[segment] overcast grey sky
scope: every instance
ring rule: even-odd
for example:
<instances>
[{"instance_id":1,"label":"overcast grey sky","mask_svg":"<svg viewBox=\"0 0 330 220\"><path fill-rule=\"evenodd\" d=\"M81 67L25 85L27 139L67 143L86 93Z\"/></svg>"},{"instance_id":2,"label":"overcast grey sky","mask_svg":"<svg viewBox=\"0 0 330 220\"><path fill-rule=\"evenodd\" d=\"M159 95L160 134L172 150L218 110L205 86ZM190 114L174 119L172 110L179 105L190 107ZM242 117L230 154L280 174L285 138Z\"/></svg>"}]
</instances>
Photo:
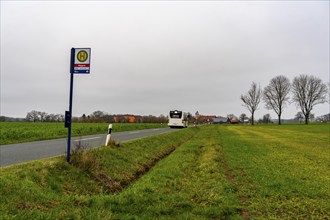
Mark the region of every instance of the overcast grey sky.
<instances>
[{"instance_id":1,"label":"overcast grey sky","mask_svg":"<svg viewBox=\"0 0 330 220\"><path fill-rule=\"evenodd\" d=\"M301 73L316 76L329 83L329 1L152 1L1 1L1 115L19 117L25 117L27 112L34 110L44 111L48 113L64 113L69 104L69 71L70 51L72 47L92 47L91 68L91 75L74 75L73 115L91 114L94 110L101 110L111 114L128 113L146 115L167 115L169 110L178 109L194 113L198 110L203 115L226 115L232 113L238 116L242 113L251 114L242 105L240 95L248 91L252 81L259 83L263 89L272 78L278 75L286 75L291 81ZM282 118L292 118L300 110L292 103L284 112ZM276 114L261 103L256 113L257 119L268 112L275 119ZM329 103L316 106L313 112L318 116L329 112Z\"/></svg>"}]
</instances>

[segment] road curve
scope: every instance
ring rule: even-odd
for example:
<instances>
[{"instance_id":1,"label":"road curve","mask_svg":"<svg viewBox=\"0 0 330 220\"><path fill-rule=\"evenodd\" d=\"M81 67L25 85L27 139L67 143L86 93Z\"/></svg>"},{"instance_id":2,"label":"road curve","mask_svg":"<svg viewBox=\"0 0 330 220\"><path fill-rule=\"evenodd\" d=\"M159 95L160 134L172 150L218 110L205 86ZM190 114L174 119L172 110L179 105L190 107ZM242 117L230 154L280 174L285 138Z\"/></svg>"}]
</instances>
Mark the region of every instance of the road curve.
<instances>
[{"instance_id":1,"label":"road curve","mask_svg":"<svg viewBox=\"0 0 330 220\"><path fill-rule=\"evenodd\" d=\"M67 144L67 138L60 138L62 139L57 139L41 141L21 143L17 144L3 145L0 146L0 167L12 165L39 159L52 157L64 154L66 154ZM153 135L165 133L172 131L174 129L164 128L156 128L154 129L150 129L130 131L112 133L112 136L116 141L123 142L140 138ZM84 146L95 147L100 146L105 144L106 134L102 134L98 135L94 135L79 137L75 137L71 139L71 145L73 149L75 145L79 140Z\"/></svg>"}]
</instances>

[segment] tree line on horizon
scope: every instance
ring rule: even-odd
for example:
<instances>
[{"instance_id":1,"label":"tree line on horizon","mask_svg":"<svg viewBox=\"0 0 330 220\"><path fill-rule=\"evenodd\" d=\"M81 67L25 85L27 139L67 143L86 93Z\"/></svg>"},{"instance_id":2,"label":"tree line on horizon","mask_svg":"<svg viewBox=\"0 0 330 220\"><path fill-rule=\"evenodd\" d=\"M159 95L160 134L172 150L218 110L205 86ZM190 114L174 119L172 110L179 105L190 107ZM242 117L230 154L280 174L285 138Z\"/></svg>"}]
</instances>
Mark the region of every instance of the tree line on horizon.
<instances>
[{"instance_id":1,"label":"tree line on horizon","mask_svg":"<svg viewBox=\"0 0 330 220\"><path fill-rule=\"evenodd\" d=\"M110 115L104 112L100 111L96 111L89 115L86 116L84 113L81 117L73 117L74 122L82 123L86 122L95 123L157 123L167 123L168 121L167 116L161 115L157 117L152 115L144 116L135 115L129 114L118 114ZM58 114L48 114L44 112L33 110L27 114L28 118L16 118L12 117L0 116L0 122L64 122L64 115ZM212 119L220 116L212 115L204 115L194 116L189 112L190 116L188 120L190 124L205 124L212 123ZM227 114L226 118L233 120L239 120L239 123L251 123L251 119L244 112L238 117L233 114ZM329 114L323 115L316 117L311 113L309 119L318 122L330 122L330 112ZM268 113L254 122L261 124L266 124L273 123L272 117ZM298 112L293 119L284 120L287 122L295 123L304 121L304 116L302 112ZM101 112L104 113L103 115L99 113ZM32 114L35 117L31 117Z\"/></svg>"},{"instance_id":2,"label":"tree line on horizon","mask_svg":"<svg viewBox=\"0 0 330 220\"><path fill-rule=\"evenodd\" d=\"M311 75L305 75L301 74L293 79L292 84L286 76L282 75L277 76L271 79L269 84L262 90L259 84L259 87L256 82L252 82L251 86L248 92L240 97L245 107L251 112L251 124L254 124L254 115L262 99L265 103L266 109L272 110L278 115L278 124L281 125L281 116L285 108L288 104L295 103L296 105L302 111L297 113L296 117L304 118L306 124L308 124L311 117L313 107L318 104L328 102L329 91L328 87L321 79ZM290 94L292 95L291 100L290 99Z\"/></svg>"},{"instance_id":3,"label":"tree line on horizon","mask_svg":"<svg viewBox=\"0 0 330 220\"><path fill-rule=\"evenodd\" d=\"M129 114L109 114L100 110L98 110L93 112L93 113L89 115L83 114L81 117L73 116L72 119L73 122L107 123L167 123L168 119L167 116L162 115L158 116L148 115L144 116ZM7 121L15 121L20 122L24 121L29 122L64 122L65 118L63 114L51 114L41 111L33 110L28 112L25 118L13 118L4 116L0 116L0 121L4 122Z\"/></svg>"},{"instance_id":4,"label":"tree line on horizon","mask_svg":"<svg viewBox=\"0 0 330 220\"><path fill-rule=\"evenodd\" d=\"M103 111L98 110L91 113L93 114L87 115L84 114L80 117L74 117L71 119L75 122L94 122L119 123L167 123L168 119L166 118L168 117L161 114L160 116L146 115L145 116L129 114L109 114Z\"/></svg>"}]
</instances>

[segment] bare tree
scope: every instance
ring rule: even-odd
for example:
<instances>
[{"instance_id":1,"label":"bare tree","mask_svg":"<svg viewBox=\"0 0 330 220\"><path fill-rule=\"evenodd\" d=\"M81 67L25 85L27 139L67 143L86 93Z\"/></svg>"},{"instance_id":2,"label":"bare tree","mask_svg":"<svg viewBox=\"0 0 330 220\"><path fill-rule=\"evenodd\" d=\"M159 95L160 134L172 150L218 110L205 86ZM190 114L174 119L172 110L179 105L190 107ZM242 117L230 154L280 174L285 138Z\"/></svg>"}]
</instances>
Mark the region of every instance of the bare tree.
<instances>
[{"instance_id":1,"label":"bare tree","mask_svg":"<svg viewBox=\"0 0 330 220\"><path fill-rule=\"evenodd\" d=\"M313 121L311 122L315 121L315 114L311 113L309 115L309 120Z\"/></svg>"},{"instance_id":2,"label":"bare tree","mask_svg":"<svg viewBox=\"0 0 330 220\"><path fill-rule=\"evenodd\" d=\"M243 123L245 123L245 120L248 119L248 118L245 113L243 113L239 116L239 120Z\"/></svg>"},{"instance_id":3,"label":"bare tree","mask_svg":"<svg viewBox=\"0 0 330 220\"><path fill-rule=\"evenodd\" d=\"M301 122L304 118L304 116L302 112L297 112L296 116L295 114L295 119L299 121L300 124Z\"/></svg>"},{"instance_id":4,"label":"bare tree","mask_svg":"<svg viewBox=\"0 0 330 220\"><path fill-rule=\"evenodd\" d=\"M45 112L38 111L39 118L41 122L45 122L46 120L46 118L48 114Z\"/></svg>"},{"instance_id":5,"label":"bare tree","mask_svg":"<svg viewBox=\"0 0 330 220\"><path fill-rule=\"evenodd\" d=\"M264 115L262 121L262 123L267 124L272 123L270 113L269 115L268 113Z\"/></svg>"},{"instance_id":6,"label":"bare tree","mask_svg":"<svg viewBox=\"0 0 330 220\"><path fill-rule=\"evenodd\" d=\"M94 111L91 115L92 117L99 118L103 117L106 113L102 111L98 110L96 111Z\"/></svg>"},{"instance_id":7,"label":"bare tree","mask_svg":"<svg viewBox=\"0 0 330 220\"><path fill-rule=\"evenodd\" d=\"M316 121L321 122L330 122L330 112L329 114L323 115L316 118Z\"/></svg>"},{"instance_id":8,"label":"bare tree","mask_svg":"<svg viewBox=\"0 0 330 220\"><path fill-rule=\"evenodd\" d=\"M253 124L254 126L254 112L256 111L261 99L262 93L262 91L259 84L259 88L255 82L252 82L250 90L245 95L241 95L241 100L242 100L244 104L242 105L245 106L251 113L252 126Z\"/></svg>"},{"instance_id":9,"label":"bare tree","mask_svg":"<svg viewBox=\"0 0 330 220\"><path fill-rule=\"evenodd\" d=\"M54 122L55 120L55 114L50 113L52 114L47 114L45 118L45 121L48 122Z\"/></svg>"},{"instance_id":10,"label":"bare tree","mask_svg":"<svg viewBox=\"0 0 330 220\"><path fill-rule=\"evenodd\" d=\"M108 114L102 111L98 110L96 111L95 111L90 115L92 123L93 122L102 122L104 118L105 114L106 115Z\"/></svg>"},{"instance_id":11,"label":"bare tree","mask_svg":"<svg viewBox=\"0 0 330 220\"><path fill-rule=\"evenodd\" d=\"M233 114L227 114L227 118L231 119L229 120L234 120L232 119L237 120L237 117Z\"/></svg>"},{"instance_id":12,"label":"bare tree","mask_svg":"<svg viewBox=\"0 0 330 220\"><path fill-rule=\"evenodd\" d=\"M272 108L278 116L278 123L280 126L281 122L281 115L285 106L286 102L288 102L289 98L288 95L290 91L290 86L291 88L290 82L288 78L282 75L272 78L268 86L265 87L263 95L263 98L266 104L266 108L271 110Z\"/></svg>"},{"instance_id":13,"label":"bare tree","mask_svg":"<svg viewBox=\"0 0 330 220\"><path fill-rule=\"evenodd\" d=\"M197 125L199 121L198 122L200 114L199 111L196 111L195 115L196 123Z\"/></svg>"},{"instance_id":14,"label":"bare tree","mask_svg":"<svg viewBox=\"0 0 330 220\"><path fill-rule=\"evenodd\" d=\"M39 112L35 110L31 110L33 111L27 113L26 117L26 121L36 122L40 121L39 114Z\"/></svg>"},{"instance_id":15,"label":"bare tree","mask_svg":"<svg viewBox=\"0 0 330 220\"><path fill-rule=\"evenodd\" d=\"M302 75L299 76L294 78L292 85L293 95L293 101L300 107L305 119L305 124L308 124L310 116L310 114L312 110L315 105L327 102L328 89L326 84L321 82L323 81L322 80L314 76Z\"/></svg>"}]
</instances>

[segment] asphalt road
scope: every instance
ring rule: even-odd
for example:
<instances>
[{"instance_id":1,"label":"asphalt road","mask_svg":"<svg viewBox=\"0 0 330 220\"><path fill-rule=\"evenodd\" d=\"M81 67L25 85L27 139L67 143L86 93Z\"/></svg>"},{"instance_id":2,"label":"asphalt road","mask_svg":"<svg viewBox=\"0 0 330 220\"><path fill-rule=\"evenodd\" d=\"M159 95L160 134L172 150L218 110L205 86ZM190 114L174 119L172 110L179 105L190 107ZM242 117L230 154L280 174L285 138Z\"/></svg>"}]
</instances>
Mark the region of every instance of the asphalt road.
<instances>
[{"instance_id":1,"label":"asphalt road","mask_svg":"<svg viewBox=\"0 0 330 220\"><path fill-rule=\"evenodd\" d=\"M67 138L60 138L62 139L57 139L41 141L21 143L20 144L0 145L0 166L6 166L30 161L39 159L52 157L60 155L66 154L67 148ZM132 131L111 133L111 135L116 141L123 142L144 137L169 132L174 130L169 128L157 128L155 129L149 129ZM95 147L100 146L105 144L106 134L102 134L100 135L94 135L79 137L75 137L71 139L71 149L74 149L75 143L80 142L85 146L91 147Z\"/></svg>"}]
</instances>

